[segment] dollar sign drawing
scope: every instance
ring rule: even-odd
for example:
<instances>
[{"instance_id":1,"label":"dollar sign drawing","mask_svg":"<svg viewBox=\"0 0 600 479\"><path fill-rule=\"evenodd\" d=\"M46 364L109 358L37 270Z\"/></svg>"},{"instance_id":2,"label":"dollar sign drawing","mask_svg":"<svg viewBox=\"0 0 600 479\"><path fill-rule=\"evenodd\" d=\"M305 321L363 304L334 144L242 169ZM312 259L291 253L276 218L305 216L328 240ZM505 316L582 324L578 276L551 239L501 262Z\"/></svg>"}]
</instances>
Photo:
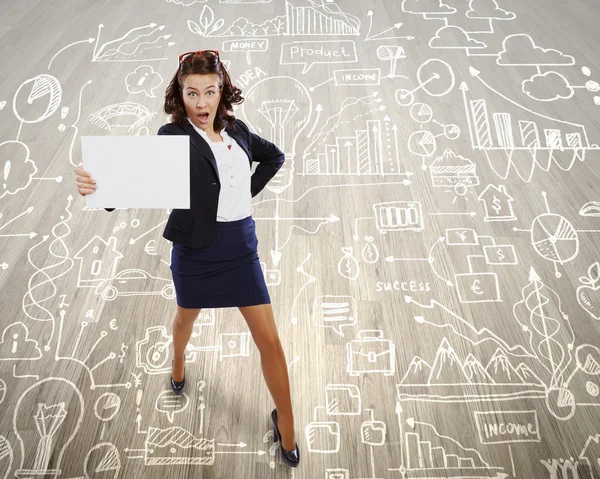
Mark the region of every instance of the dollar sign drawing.
<instances>
[{"instance_id":1,"label":"dollar sign drawing","mask_svg":"<svg viewBox=\"0 0 600 479\"><path fill-rule=\"evenodd\" d=\"M494 195L494 198L492 202L492 208L496 213L497 216L499 212L502 208L501 204L501 200L499 199Z\"/></svg>"},{"instance_id":2,"label":"dollar sign drawing","mask_svg":"<svg viewBox=\"0 0 600 479\"><path fill-rule=\"evenodd\" d=\"M123 343L122 342L121 353L119 356L120 360L120 363L123 363L123 359L125 356L125 350L126 350L129 348Z\"/></svg>"},{"instance_id":3,"label":"dollar sign drawing","mask_svg":"<svg viewBox=\"0 0 600 479\"><path fill-rule=\"evenodd\" d=\"M501 262L502 261L505 259L505 256L501 249L499 248L497 251L498 258Z\"/></svg>"}]
</instances>

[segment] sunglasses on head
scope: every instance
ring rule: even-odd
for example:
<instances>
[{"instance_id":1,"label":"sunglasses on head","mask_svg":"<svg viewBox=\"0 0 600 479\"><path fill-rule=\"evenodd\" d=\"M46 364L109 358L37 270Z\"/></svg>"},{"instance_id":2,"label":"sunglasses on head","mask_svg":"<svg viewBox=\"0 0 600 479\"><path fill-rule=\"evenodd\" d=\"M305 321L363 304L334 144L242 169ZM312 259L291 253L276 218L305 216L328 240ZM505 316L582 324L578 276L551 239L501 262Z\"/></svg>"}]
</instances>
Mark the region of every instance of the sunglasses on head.
<instances>
[{"instance_id":1,"label":"sunglasses on head","mask_svg":"<svg viewBox=\"0 0 600 479\"><path fill-rule=\"evenodd\" d=\"M180 64L188 62L191 62L195 54L200 54L204 55L208 57L213 57L217 60L219 60L219 52L216 50L199 50L201 51L183 53L179 57L179 62Z\"/></svg>"}]
</instances>

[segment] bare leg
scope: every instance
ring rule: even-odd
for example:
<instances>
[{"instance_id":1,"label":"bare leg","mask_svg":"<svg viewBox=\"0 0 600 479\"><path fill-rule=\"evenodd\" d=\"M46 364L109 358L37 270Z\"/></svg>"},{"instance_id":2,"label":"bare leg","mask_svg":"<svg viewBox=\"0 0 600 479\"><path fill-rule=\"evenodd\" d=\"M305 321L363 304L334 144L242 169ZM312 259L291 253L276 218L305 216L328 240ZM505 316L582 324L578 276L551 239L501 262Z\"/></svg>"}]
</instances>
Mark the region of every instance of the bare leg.
<instances>
[{"instance_id":1,"label":"bare leg","mask_svg":"<svg viewBox=\"0 0 600 479\"><path fill-rule=\"evenodd\" d=\"M173 321L172 327L173 343L173 357L174 361L172 369L172 377L174 381L179 382L183 380L184 374L184 359L183 361L184 352L193 331L193 325L201 310L199 309L188 309L177 306L177 313Z\"/></svg>"},{"instance_id":2,"label":"bare leg","mask_svg":"<svg viewBox=\"0 0 600 479\"><path fill-rule=\"evenodd\" d=\"M268 388L274 401L277 412L277 423L281 436L281 443L284 449L292 451L296 446L289 380L285 355L275 325L271 304L263 304L261 305L238 307L249 327L254 340L260 352L262 371Z\"/></svg>"}]
</instances>

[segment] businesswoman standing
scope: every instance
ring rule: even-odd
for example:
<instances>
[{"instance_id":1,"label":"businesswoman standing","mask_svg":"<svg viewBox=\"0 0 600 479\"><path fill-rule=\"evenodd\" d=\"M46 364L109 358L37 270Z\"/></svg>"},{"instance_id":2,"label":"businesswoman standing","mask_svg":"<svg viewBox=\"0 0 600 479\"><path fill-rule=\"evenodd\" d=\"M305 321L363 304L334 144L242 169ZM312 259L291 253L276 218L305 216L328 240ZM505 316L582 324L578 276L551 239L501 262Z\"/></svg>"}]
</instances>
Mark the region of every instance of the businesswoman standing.
<instances>
[{"instance_id":1,"label":"businesswoman standing","mask_svg":"<svg viewBox=\"0 0 600 479\"><path fill-rule=\"evenodd\" d=\"M241 90L234 86L216 50L205 50L180 54L178 70L165 91L164 111L173 121L159 128L158 135L188 135L190 139L190 209L172 209L162 236L173 242L171 268L177 299L177 311L173 323L173 354L171 386L175 394L181 394L185 386L185 348L192 334L194 322L203 308L238 307L247 323L260 354L263 374L276 406L271 413L275 441L279 440L282 459L288 466L297 467L301 458L295 438L289 381L285 356L277 331L269 296L257 253L258 240L255 233L255 223L251 215L251 198L257 195L282 166L285 156L274 144L251 132L243 122L232 115L232 105L242 103ZM94 192L97 187L89 172L78 166L75 170L78 190L82 196ZM251 174L252 161L258 162L255 172Z\"/></svg>"}]
</instances>

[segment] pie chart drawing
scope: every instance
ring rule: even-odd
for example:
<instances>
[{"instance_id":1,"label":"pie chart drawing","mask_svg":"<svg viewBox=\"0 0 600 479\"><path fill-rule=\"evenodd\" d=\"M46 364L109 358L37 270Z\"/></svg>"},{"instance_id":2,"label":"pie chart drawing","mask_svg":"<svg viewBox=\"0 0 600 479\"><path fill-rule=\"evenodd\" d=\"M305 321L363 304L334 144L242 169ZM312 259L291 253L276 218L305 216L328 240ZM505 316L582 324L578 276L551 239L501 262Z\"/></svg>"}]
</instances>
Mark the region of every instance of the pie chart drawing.
<instances>
[{"instance_id":1,"label":"pie chart drawing","mask_svg":"<svg viewBox=\"0 0 600 479\"><path fill-rule=\"evenodd\" d=\"M424 124L431 122L433 118L433 113L432 109L429 105L422 103L417 103L412 105L410 113L412 119L419 123Z\"/></svg>"},{"instance_id":2,"label":"pie chart drawing","mask_svg":"<svg viewBox=\"0 0 600 479\"><path fill-rule=\"evenodd\" d=\"M537 253L544 258L555 263L563 264L571 260L577 256L579 249L579 241L578 234L571 223L567 219L560 215L548 213L537 217L533 222L531 230L531 243Z\"/></svg>"},{"instance_id":3,"label":"pie chart drawing","mask_svg":"<svg viewBox=\"0 0 600 479\"><path fill-rule=\"evenodd\" d=\"M420 130L413 133L408 140L408 149L414 154L423 157L432 157L436 151L437 143L435 137L431 132L424 130Z\"/></svg>"},{"instance_id":4,"label":"pie chart drawing","mask_svg":"<svg viewBox=\"0 0 600 479\"><path fill-rule=\"evenodd\" d=\"M13 109L18 119L25 123L35 123L43 121L54 114L59 107L62 100L62 91L60 83L54 76L46 74L41 74L22 83L17 90L13 99ZM26 114L22 114L19 110L25 110Z\"/></svg>"},{"instance_id":5,"label":"pie chart drawing","mask_svg":"<svg viewBox=\"0 0 600 479\"><path fill-rule=\"evenodd\" d=\"M449 64L439 59L432 58L423 63L419 68L417 74L417 78L422 87L425 92L432 96L437 97L443 96L449 93L455 87L455 76L453 71Z\"/></svg>"}]
</instances>

